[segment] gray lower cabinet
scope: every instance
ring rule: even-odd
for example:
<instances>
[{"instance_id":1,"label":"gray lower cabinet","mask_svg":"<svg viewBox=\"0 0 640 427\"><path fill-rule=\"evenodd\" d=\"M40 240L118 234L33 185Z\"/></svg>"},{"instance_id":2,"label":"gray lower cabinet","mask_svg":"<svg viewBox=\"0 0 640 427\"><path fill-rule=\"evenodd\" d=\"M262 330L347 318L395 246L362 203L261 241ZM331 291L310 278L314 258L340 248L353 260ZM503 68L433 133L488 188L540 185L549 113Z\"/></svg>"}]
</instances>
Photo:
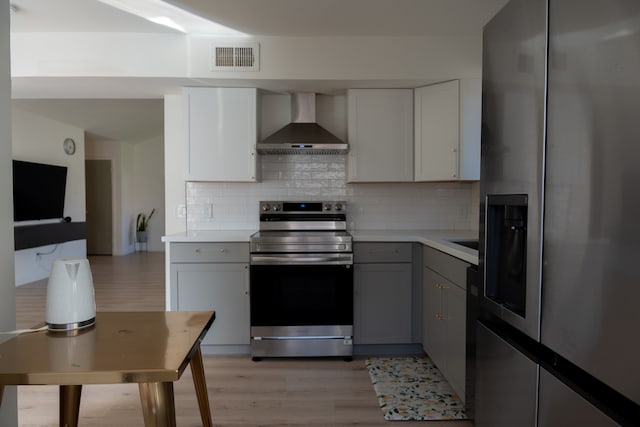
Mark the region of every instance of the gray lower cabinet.
<instances>
[{"instance_id":1,"label":"gray lower cabinet","mask_svg":"<svg viewBox=\"0 0 640 427\"><path fill-rule=\"evenodd\" d=\"M412 342L412 243L354 243L354 344L407 344Z\"/></svg>"},{"instance_id":2,"label":"gray lower cabinet","mask_svg":"<svg viewBox=\"0 0 640 427\"><path fill-rule=\"evenodd\" d=\"M439 369L461 399L465 400L466 354L466 270L469 264L456 258L429 247L424 247L423 296L423 334L422 339L423 349Z\"/></svg>"},{"instance_id":3,"label":"gray lower cabinet","mask_svg":"<svg viewBox=\"0 0 640 427\"><path fill-rule=\"evenodd\" d=\"M203 345L250 345L249 306L249 250L248 243L208 243L172 243L170 251L171 266L170 276L171 310L197 311L202 310L216 310L216 319L212 327L202 342Z\"/></svg>"}]
</instances>

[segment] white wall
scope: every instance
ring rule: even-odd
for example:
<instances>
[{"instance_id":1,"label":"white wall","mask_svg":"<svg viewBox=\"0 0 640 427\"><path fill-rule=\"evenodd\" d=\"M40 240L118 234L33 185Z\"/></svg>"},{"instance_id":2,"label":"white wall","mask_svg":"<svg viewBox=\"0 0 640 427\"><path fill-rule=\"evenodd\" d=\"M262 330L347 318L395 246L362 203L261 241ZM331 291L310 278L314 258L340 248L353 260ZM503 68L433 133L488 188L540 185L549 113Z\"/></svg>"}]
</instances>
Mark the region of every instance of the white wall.
<instances>
[{"instance_id":1,"label":"white wall","mask_svg":"<svg viewBox=\"0 0 640 427\"><path fill-rule=\"evenodd\" d=\"M262 155L261 160L262 179L260 183L232 183L188 182L186 193L188 230L228 229L258 229L258 201L266 200L346 200L348 207L348 226L349 230L360 229L477 229L477 211L474 207L474 183L387 183L347 184L345 178L346 155Z\"/></svg>"},{"instance_id":2,"label":"white wall","mask_svg":"<svg viewBox=\"0 0 640 427\"><path fill-rule=\"evenodd\" d=\"M135 220L139 212L149 213L154 208L155 212L150 221L148 231L148 251L164 251L164 245L160 239L165 233L165 204L164 189L165 185L164 168L164 137L160 135L154 138L139 142L134 145L133 159L134 163L133 175L135 198L132 206L134 215L130 226L135 227Z\"/></svg>"},{"instance_id":3,"label":"white wall","mask_svg":"<svg viewBox=\"0 0 640 427\"><path fill-rule=\"evenodd\" d=\"M439 81L455 78L471 78L480 76L481 46L481 33L476 36L456 37L449 36L435 37L259 37L251 39L260 43L260 72L212 72L210 68L210 49L216 38L204 36L191 36L189 40L190 77L200 77L238 79L256 78L261 79L308 79L351 80L355 84L377 79L392 80L431 79Z\"/></svg>"},{"instance_id":4,"label":"white wall","mask_svg":"<svg viewBox=\"0 0 640 427\"><path fill-rule=\"evenodd\" d=\"M105 76L148 77L184 76L187 72L187 37L179 34L119 33L114 32L104 33L93 32L85 33L44 32L40 33L14 32L11 36L11 60L13 76L46 76L57 77L80 76Z\"/></svg>"},{"instance_id":5,"label":"white wall","mask_svg":"<svg viewBox=\"0 0 640 427\"><path fill-rule=\"evenodd\" d=\"M187 106L185 97L178 95L166 95L164 99L164 136L165 140L164 147L164 160L165 230L165 234L175 234L186 230L186 198L184 178L187 164L187 144L185 131L187 124L186 112Z\"/></svg>"},{"instance_id":6,"label":"white wall","mask_svg":"<svg viewBox=\"0 0 640 427\"><path fill-rule=\"evenodd\" d=\"M15 328L15 296L14 275L13 232L12 174L11 113L11 89L9 39L10 27L9 14L4 12L0 14L0 198L5 201L0 204L0 241L4 242L0 247L0 331L12 330ZM3 399L0 409L0 425L8 427L17 426L17 396L15 387L5 387ZM0 0L0 10L9 11L9 0ZM1 335L0 340L5 339Z\"/></svg>"},{"instance_id":7,"label":"white wall","mask_svg":"<svg viewBox=\"0 0 640 427\"><path fill-rule=\"evenodd\" d=\"M64 216L70 216L73 222L82 222L86 221L85 184L85 153L84 130L39 116L13 107L12 132L12 155L14 159L65 166L68 168L64 210ZM66 257L86 257L86 239L15 251L15 282L16 286L49 277L52 262L56 259ZM73 138L76 143L76 151L74 155L67 155L63 150L63 141L67 138ZM16 223L18 227L24 224ZM28 224L35 223L31 220Z\"/></svg>"},{"instance_id":8,"label":"white wall","mask_svg":"<svg viewBox=\"0 0 640 427\"><path fill-rule=\"evenodd\" d=\"M149 233L148 251L164 251L164 246L161 241L161 237L164 233L164 149L163 144L164 138L162 134L144 141L130 142L106 140L91 138L86 141L86 158L92 160L110 160L112 165L113 217L113 255L125 255L135 251L135 220L137 213L142 211L147 212L156 207L156 212L150 224Z\"/></svg>"},{"instance_id":9,"label":"white wall","mask_svg":"<svg viewBox=\"0 0 640 427\"><path fill-rule=\"evenodd\" d=\"M12 136L13 159L58 165L68 167L64 212L64 216L70 216L74 222L81 222L86 220L85 188L85 143L84 130L13 107ZM76 145L76 151L74 155L67 155L63 149L63 141L67 138L74 138Z\"/></svg>"},{"instance_id":10,"label":"white wall","mask_svg":"<svg viewBox=\"0 0 640 427\"><path fill-rule=\"evenodd\" d=\"M13 33L11 38L13 75L14 79L25 77L159 77L233 79L239 80L250 79L280 80L287 79L348 80L356 84L372 79L398 81L415 79L437 81L459 78L476 78L480 76L481 46L481 35L460 37L447 36L433 37L255 37L238 41L257 41L260 45L260 70L256 72L230 72L210 71L211 45L216 39L208 36L134 33L59 33Z\"/></svg>"},{"instance_id":11,"label":"white wall","mask_svg":"<svg viewBox=\"0 0 640 427\"><path fill-rule=\"evenodd\" d=\"M134 149L131 144L123 143L121 146L121 166L119 172L121 179L121 209L119 214L122 219L121 239L125 253L135 252L134 226L133 225L134 217L136 214L136 201L134 170L135 165L134 160Z\"/></svg>"}]
</instances>

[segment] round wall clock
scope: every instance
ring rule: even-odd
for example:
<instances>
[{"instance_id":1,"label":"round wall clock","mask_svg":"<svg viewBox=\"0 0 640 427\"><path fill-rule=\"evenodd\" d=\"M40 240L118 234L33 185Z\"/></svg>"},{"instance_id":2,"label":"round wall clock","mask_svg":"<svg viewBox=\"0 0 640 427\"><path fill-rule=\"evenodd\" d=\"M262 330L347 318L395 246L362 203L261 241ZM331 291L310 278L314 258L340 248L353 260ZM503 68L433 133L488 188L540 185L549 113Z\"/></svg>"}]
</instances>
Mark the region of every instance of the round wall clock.
<instances>
[{"instance_id":1,"label":"round wall clock","mask_svg":"<svg viewBox=\"0 0 640 427\"><path fill-rule=\"evenodd\" d=\"M76 149L75 142L72 138L66 138L63 143L63 147L66 154L70 155L74 154Z\"/></svg>"}]
</instances>

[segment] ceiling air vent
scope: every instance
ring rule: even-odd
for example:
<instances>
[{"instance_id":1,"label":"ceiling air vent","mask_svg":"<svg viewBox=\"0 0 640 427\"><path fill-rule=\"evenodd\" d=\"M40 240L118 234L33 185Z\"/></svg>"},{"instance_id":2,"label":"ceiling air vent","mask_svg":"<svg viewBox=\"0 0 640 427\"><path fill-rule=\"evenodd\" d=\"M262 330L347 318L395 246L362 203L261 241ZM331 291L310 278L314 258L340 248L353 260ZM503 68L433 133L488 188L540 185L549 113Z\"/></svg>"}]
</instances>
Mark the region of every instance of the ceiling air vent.
<instances>
[{"instance_id":1,"label":"ceiling air vent","mask_svg":"<svg viewBox=\"0 0 640 427\"><path fill-rule=\"evenodd\" d=\"M212 47L212 71L259 71L259 43L235 43L233 44L214 44Z\"/></svg>"}]
</instances>

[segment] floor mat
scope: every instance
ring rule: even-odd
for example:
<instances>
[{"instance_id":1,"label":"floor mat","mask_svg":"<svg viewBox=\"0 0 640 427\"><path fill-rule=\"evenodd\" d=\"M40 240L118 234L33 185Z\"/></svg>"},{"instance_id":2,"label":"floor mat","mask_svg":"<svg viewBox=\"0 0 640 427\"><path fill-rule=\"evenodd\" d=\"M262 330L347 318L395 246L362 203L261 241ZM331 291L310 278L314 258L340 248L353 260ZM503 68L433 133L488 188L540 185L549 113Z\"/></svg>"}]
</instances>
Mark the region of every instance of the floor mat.
<instances>
[{"instance_id":1,"label":"floor mat","mask_svg":"<svg viewBox=\"0 0 640 427\"><path fill-rule=\"evenodd\" d=\"M372 357L365 361L382 411L386 420L439 420L466 419L463 402L458 397L439 371L427 357Z\"/></svg>"}]
</instances>

